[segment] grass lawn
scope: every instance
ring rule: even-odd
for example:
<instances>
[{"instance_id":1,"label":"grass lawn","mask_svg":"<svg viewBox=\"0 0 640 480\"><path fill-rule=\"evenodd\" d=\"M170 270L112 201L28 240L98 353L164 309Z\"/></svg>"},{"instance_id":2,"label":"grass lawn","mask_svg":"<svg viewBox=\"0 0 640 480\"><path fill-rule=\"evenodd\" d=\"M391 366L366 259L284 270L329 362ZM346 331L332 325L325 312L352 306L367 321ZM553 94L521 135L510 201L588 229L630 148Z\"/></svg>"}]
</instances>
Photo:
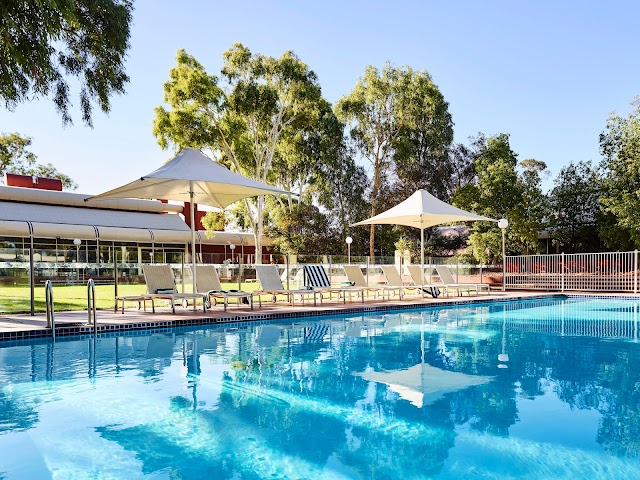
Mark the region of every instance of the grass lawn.
<instances>
[{"instance_id":1,"label":"grass lawn","mask_svg":"<svg viewBox=\"0 0 640 480\"><path fill-rule=\"evenodd\" d=\"M54 285L53 292L55 311L84 310L87 306L87 285ZM30 289L28 285L2 285L0 289L0 313L28 313L30 309ZM114 285L96 285L96 308L101 309L112 309L114 305ZM118 285L118 295L134 295L145 293L146 285ZM35 286L35 312L46 312L44 286ZM258 283L242 283L242 291L255 291L258 287ZM223 289L238 289L238 283L222 283ZM134 303L128 303L126 307L137 308ZM191 291L190 284L184 291ZM267 301L267 296L262 298Z\"/></svg>"}]
</instances>

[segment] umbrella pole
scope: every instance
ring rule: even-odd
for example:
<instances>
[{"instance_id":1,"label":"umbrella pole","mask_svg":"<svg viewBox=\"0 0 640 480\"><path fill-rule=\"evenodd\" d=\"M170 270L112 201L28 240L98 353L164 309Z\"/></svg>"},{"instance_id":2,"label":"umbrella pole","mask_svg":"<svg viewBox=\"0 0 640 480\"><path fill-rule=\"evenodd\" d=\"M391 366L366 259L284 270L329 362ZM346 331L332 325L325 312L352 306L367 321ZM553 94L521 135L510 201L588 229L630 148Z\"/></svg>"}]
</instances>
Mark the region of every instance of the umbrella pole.
<instances>
[{"instance_id":1,"label":"umbrella pole","mask_svg":"<svg viewBox=\"0 0 640 480\"><path fill-rule=\"evenodd\" d=\"M424 229L425 228L421 227L421 276L421 281L423 287L424 285Z\"/></svg>"},{"instance_id":2,"label":"umbrella pole","mask_svg":"<svg viewBox=\"0 0 640 480\"><path fill-rule=\"evenodd\" d=\"M193 181L189 181L190 208L191 237L192 274L192 293L196 294L196 257L195 234L195 227L194 190ZM195 297L193 300L193 308L194 312L197 309Z\"/></svg>"}]
</instances>

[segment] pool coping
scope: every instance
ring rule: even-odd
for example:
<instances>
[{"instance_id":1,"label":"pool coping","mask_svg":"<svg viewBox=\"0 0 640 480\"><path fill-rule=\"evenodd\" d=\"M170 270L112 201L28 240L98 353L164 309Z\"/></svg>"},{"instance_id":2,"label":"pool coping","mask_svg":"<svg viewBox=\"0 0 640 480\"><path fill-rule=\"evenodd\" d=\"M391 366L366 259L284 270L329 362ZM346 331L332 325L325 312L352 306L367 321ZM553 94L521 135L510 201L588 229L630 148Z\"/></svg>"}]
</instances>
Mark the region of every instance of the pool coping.
<instances>
[{"instance_id":1,"label":"pool coping","mask_svg":"<svg viewBox=\"0 0 640 480\"><path fill-rule=\"evenodd\" d=\"M169 320L141 321L113 324L98 324L95 333L92 326L86 325L67 325L60 324L56 326L56 337L65 337L109 334L143 330L152 331L170 331L176 328L211 325L223 325L227 327L236 327L265 324L280 320L297 318L320 317L391 311L397 311L413 309L426 309L469 304L507 302L529 299L551 298L558 297L563 298L579 296L553 292L548 293L520 294L507 297L470 297L442 300L436 303L414 302L388 305L384 303L379 303L375 305L355 305L341 306L333 305L330 309L319 306L312 310L238 314L232 313L214 317L186 318L177 318ZM24 330L0 331L0 347L18 341L47 338L52 339L51 328L25 328Z\"/></svg>"}]
</instances>

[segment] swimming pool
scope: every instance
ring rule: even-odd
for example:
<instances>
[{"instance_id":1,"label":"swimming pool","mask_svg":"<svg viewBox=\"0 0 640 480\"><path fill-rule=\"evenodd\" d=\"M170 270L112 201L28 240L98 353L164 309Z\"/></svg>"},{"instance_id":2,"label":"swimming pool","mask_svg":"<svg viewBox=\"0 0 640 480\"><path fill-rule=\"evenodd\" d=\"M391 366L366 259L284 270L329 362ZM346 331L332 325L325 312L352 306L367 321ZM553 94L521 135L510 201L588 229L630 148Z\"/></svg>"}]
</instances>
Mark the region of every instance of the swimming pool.
<instances>
[{"instance_id":1,"label":"swimming pool","mask_svg":"<svg viewBox=\"0 0 640 480\"><path fill-rule=\"evenodd\" d=\"M198 328L62 339L53 344L44 340L0 348L0 479L37 479L354 478L640 478L640 345L638 341L638 300L555 298L307 319L232 328Z\"/></svg>"}]
</instances>

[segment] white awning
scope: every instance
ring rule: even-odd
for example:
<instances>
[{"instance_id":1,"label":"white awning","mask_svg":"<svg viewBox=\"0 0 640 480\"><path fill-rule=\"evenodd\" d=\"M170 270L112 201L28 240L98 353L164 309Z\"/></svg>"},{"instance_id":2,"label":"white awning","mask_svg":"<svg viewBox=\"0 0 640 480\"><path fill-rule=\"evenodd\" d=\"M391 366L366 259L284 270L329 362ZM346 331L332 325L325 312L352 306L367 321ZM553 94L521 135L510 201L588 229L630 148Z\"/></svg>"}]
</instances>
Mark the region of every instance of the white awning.
<instances>
[{"instance_id":1,"label":"white awning","mask_svg":"<svg viewBox=\"0 0 640 480\"><path fill-rule=\"evenodd\" d=\"M97 226L99 240L104 241L130 242L151 243L152 241L151 230L144 228L133 228L111 227Z\"/></svg>"},{"instance_id":2,"label":"white awning","mask_svg":"<svg viewBox=\"0 0 640 480\"><path fill-rule=\"evenodd\" d=\"M69 239L96 240L96 231L93 226L85 225L76 225L49 223L31 222L33 229L33 236L40 238L58 238Z\"/></svg>"},{"instance_id":3,"label":"white awning","mask_svg":"<svg viewBox=\"0 0 640 480\"><path fill-rule=\"evenodd\" d=\"M183 244L188 244L191 240L191 235L189 231L163 230L152 230L153 238L154 243L162 243ZM196 238L196 243L199 243L197 236Z\"/></svg>"},{"instance_id":4,"label":"white awning","mask_svg":"<svg viewBox=\"0 0 640 480\"><path fill-rule=\"evenodd\" d=\"M0 236L15 237L28 237L30 234L28 223L24 221L6 221L0 220Z\"/></svg>"},{"instance_id":5,"label":"white awning","mask_svg":"<svg viewBox=\"0 0 640 480\"><path fill-rule=\"evenodd\" d=\"M170 214L124 211L79 207L0 201L0 236L29 236L28 222L32 224L34 237L47 238L60 238L90 240L98 239L105 241L138 242L149 243L156 242L179 243L188 243L189 228L178 214ZM156 240L154 232L159 232Z\"/></svg>"}]
</instances>

